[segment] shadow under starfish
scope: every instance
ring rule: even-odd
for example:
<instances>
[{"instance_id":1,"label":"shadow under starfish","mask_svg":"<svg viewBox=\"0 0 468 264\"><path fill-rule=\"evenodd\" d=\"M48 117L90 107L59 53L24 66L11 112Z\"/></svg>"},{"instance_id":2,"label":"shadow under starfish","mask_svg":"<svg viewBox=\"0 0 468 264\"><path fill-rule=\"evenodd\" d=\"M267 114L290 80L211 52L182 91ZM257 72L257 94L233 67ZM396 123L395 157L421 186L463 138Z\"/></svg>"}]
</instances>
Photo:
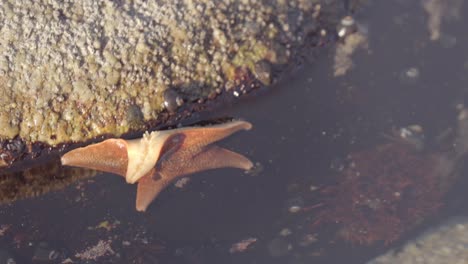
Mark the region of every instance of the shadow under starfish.
<instances>
[{"instance_id":1,"label":"shadow under starfish","mask_svg":"<svg viewBox=\"0 0 468 264\"><path fill-rule=\"evenodd\" d=\"M61 161L63 165L83 167L114 173L125 177L126 181L131 184L138 182L136 205L137 211L145 211L149 205L166 186L179 177L206 170L226 167L230 167L248 170L253 167L252 162L242 155L211 144L224 138L240 130L249 130L253 126L245 121L234 121L217 125L201 127L191 127L147 133L140 139L129 140L119 139L109 139L102 142L73 150L63 155Z\"/></svg>"}]
</instances>

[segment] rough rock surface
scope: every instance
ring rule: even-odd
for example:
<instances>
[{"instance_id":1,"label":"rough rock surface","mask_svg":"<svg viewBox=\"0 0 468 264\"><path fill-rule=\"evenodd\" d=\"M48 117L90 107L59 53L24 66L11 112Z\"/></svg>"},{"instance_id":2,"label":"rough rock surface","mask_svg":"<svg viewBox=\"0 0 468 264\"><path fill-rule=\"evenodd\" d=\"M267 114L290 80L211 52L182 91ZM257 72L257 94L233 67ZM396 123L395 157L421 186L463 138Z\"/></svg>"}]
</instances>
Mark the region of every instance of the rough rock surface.
<instances>
[{"instance_id":1,"label":"rough rock surface","mask_svg":"<svg viewBox=\"0 0 468 264\"><path fill-rule=\"evenodd\" d=\"M316 40L326 35L325 25L333 29L332 15L324 15L325 10L337 10L329 7L334 1L325 4L321 1L303 0L284 1L256 0L195 1L191 0L130 1L86 0L79 1L43 0L39 1L23 0L0 0L0 114L0 167L11 165L24 152L31 152L30 143L38 142L54 147L63 142L81 142L106 134L117 136L133 130L141 130L149 121L156 120L165 107L174 109L174 102L165 102L164 92L168 90L175 90L175 108L185 102L195 102L217 92L228 91L237 95L243 92L242 81L251 75L261 83L270 84L274 65L288 65L294 57L294 52L313 36ZM13 139L20 140L20 146L10 146Z\"/></svg>"},{"instance_id":2,"label":"rough rock surface","mask_svg":"<svg viewBox=\"0 0 468 264\"><path fill-rule=\"evenodd\" d=\"M437 228L428 232L417 239L408 243L400 250L392 250L385 254L367 263L370 264L391 264L389 263L414 264L423 263L428 264L432 263L437 264L451 263L452 264L461 264L468 263L468 251L466 248L468 244L468 220L465 218L459 218L457 219L453 219Z\"/></svg>"}]
</instances>

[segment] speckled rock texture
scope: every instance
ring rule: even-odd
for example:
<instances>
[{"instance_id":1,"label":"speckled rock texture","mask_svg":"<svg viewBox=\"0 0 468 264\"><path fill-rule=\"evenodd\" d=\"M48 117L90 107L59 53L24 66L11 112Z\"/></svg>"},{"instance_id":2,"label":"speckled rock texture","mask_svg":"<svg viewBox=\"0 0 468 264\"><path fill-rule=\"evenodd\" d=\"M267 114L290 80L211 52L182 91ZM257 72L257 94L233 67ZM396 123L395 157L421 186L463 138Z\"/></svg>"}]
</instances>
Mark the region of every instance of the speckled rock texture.
<instances>
[{"instance_id":1,"label":"speckled rock texture","mask_svg":"<svg viewBox=\"0 0 468 264\"><path fill-rule=\"evenodd\" d=\"M450 221L433 230L429 231L417 239L408 243L401 250L393 250L367 263L369 264L391 264L395 263L406 264L464 264L468 263L468 219L464 218L457 218Z\"/></svg>"},{"instance_id":2,"label":"speckled rock texture","mask_svg":"<svg viewBox=\"0 0 468 264\"><path fill-rule=\"evenodd\" d=\"M0 0L0 167L8 166L34 150L30 145L37 142L53 148L62 143L83 142L102 135L120 136L127 132L147 129L148 122L158 120L162 111L173 111L185 103L199 102L224 92L239 96L246 92L246 79L254 79L249 84L269 85L274 79L275 66L291 64L303 45L321 46L333 32L335 17L329 10L337 10L335 1L303 0L222 0L218 1L168 0L150 1L62 0Z\"/></svg>"}]
</instances>

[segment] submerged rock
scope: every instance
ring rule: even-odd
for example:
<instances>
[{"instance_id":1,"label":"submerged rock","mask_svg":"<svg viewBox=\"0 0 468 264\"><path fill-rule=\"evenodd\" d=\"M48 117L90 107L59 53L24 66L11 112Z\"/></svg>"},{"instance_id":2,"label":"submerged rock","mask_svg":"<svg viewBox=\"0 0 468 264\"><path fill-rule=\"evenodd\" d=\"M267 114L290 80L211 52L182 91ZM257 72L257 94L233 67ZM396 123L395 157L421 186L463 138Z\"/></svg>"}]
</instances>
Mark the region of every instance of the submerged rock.
<instances>
[{"instance_id":1,"label":"submerged rock","mask_svg":"<svg viewBox=\"0 0 468 264\"><path fill-rule=\"evenodd\" d=\"M438 227L427 232L418 238L409 242L400 249L394 249L376 258L367 264L404 263L462 263L467 263L468 255L466 248L468 241L468 223L467 219L460 218L458 219L453 219L446 223Z\"/></svg>"},{"instance_id":2,"label":"submerged rock","mask_svg":"<svg viewBox=\"0 0 468 264\"><path fill-rule=\"evenodd\" d=\"M340 182L335 186L325 187L321 192L327 196L324 202L327 206L319 210L313 223L314 231L320 226L330 224L338 226L337 236L351 243L369 245L379 242L391 243L397 240L401 235L418 225L428 216L436 212L446 191L441 185L451 176L454 166L454 162L442 154L434 153L419 153L410 146L398 142L379 145L373 148L355 152L349 155L349 166L340 174Z\"/></svg>"},{"instance_id":3,"label":"submerged rock","mask_svg":"<svg viewBox=\"0 0 468 264\"><path fill-rule=\"evenodd\" d=\"M337 230L335 236L348 243L362 245L374 245L380 243L389 245L397 241L436 213L443 205L447 195L457 180L462 174L460 169L468 154L468 109L460 108L457 123L450 135L444 131L426 146L423 128L419 125L412 125L393 131L394 136L385 135L391 141L350 153L347 158L347 165L338 171L336 184L323 187L319 192L324 198L314 199L315 205L303 209L315 209L311 226L314 232L318 232L332 226ZM414 263L412 262L391 261L387 263Z\"/></svg>"}]
</instances>

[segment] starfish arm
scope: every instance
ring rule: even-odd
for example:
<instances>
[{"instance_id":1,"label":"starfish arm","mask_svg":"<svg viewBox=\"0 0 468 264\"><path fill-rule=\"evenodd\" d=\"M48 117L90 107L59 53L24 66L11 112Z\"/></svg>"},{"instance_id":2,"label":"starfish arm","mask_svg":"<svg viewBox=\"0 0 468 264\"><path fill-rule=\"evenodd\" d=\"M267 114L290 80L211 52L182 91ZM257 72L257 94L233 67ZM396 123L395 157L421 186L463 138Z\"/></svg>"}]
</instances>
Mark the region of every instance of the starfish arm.
<instances>
[{"instance_id":1,"label":"starfish arm","mask_svg":"<svg viewBox=\"0 0 468 264\"><path fill-rule=\"evenodd\" d=\"M172 158L161 164L159 174L165 179L172 181L178 177L198 172L212 169L229 167L247 170L251 169L253 165L251 161L242 155L220 147L211 145L211 146L206 147L200 152L193 156L190 152L174 154Z\"/></svg>"},{"instance_id":2,"label":"starfish arm","mask_svg":"<svg viewBox=\"0 0 468 264\"><path fill-rule=\"evenodd\" d=\"M228 167L244 169L245 170L251 169L253 165L251 161L242 155L220 147L214 146L208 146L201 152L194 156L190 156L185 160L177 154L173 154L176 158L175 160L171 158L162 164L158 171L156 173L156 168L152 170L138 181L136 204L137 211L144 212L151 203L165 187L178 178L182 176L206 170Z\"/></svg>"},{"instance_id":3,"label":"starfish arm","mask_svg":"<svg viewBox=\"0 0 468 264\"><path fill-rule=\"evenodd\" d=\"M184 142L182 148L187 148L198 149L200 150L204 147L210 144L225 138L240 130L249 130L253 127L249 122L237 120L238 121L234 121L222 124L210 126L202 127L185 128L181 129L177 132L184 135Z\"/></svg>"},{"instance_id":4,"label":"starfish arm","mask_svg":"<svg viewBox=\"0 0 468 264\"><path fill-rule=\"evenodd\" d=\"M126 141L122 139L109 139L99 143L93 144L86 147L78 148L68 152L61 157L62 166L63 165L82 167L118 174L122 176L125 176L127 168L128 158Z\"/></svg>"},{"instance_id":5,"label":"starfish arm","mask_svg":"<svg viewBox=\"0 0 468 264\"><path fill-rule=\"evenodd\" d=\"M136 202L136 210L143 213L152 202L159 194L169 183L169 182L161 178L156 180L152 178L159 178L157 177L153 177L154 171L153 169L150 173L141 178L138 182Z\"/></svg>"}]
</instances>

